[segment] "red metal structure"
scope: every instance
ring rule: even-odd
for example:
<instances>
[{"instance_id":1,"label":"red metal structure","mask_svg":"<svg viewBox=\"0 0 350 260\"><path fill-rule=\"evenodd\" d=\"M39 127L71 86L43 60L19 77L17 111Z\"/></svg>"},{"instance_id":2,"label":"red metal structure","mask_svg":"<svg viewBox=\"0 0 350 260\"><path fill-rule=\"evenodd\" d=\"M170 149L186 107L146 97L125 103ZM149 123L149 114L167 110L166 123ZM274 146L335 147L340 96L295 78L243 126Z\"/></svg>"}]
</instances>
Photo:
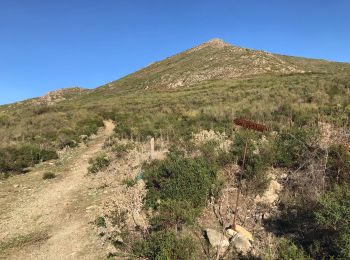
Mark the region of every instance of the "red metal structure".
<instances>
[{"instance_id":1,"label":"red metal structure","mask_svg":"<svg viewBox=\"0 0 350 260\"><path fill-rule=\"evenodd\" d=\"M264 132L268 131L268 129L265 125L254 122L250 120L242 119L238 118L234 120L234 122L235 124L243 127L249 129L254 130L260 132Z\"/></svg>"}]
</instances>

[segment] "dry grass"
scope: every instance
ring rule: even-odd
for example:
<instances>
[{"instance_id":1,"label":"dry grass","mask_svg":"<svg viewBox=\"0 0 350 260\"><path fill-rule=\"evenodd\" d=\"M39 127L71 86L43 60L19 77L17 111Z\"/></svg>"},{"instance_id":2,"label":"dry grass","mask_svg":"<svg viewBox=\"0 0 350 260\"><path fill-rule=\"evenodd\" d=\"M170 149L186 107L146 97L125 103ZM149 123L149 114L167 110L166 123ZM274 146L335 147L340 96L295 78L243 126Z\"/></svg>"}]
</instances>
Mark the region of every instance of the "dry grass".
<instances>
[{"instance_id":1,"label":"dry grass","mask_svg":"<svg viewBox=\"0 0 350 260\"><path fill-rule=\"evenodd\" d=\"M11 239L11 240L4 242L0 242L0 258L2 253L4 257L5 255L6 257L6 253L12 250L19 250L25 247L32 246L38 246L46 241L50 238L50 236L47 231L37 231L39 232L35 232L28 234L19 236Z\"/></svg>"}]
</instances>

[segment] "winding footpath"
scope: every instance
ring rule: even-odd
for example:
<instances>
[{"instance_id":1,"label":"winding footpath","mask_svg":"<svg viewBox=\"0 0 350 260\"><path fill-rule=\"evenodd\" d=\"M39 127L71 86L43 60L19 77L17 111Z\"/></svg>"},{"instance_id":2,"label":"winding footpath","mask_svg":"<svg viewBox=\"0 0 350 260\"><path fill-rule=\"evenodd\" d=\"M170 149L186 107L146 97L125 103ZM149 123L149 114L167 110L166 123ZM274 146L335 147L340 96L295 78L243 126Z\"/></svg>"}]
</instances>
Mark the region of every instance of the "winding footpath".
<instances>
[{"instance_id":1,"label":"winding footpath","mask_svg":"<svg viewBox=\"0 0 350 260\"><path fill-rule=\"evenodd\" d=\"M113 132L114 124L109 121L105 121L105 128L100 130L87 146L83 145L72 150L70 155L60 159L56 162L44 163L36 167L28 174L11 177L7 180L0 181L0 259L106 259L103 247L92 227L91 220L91 211L100 201L102 196L92 184L92 179L87 176L88 161L101 150L104 142ZM43 181L42 174L46 171L51 171L57 173L57 178Z\"/></svg>"}]
</instances>

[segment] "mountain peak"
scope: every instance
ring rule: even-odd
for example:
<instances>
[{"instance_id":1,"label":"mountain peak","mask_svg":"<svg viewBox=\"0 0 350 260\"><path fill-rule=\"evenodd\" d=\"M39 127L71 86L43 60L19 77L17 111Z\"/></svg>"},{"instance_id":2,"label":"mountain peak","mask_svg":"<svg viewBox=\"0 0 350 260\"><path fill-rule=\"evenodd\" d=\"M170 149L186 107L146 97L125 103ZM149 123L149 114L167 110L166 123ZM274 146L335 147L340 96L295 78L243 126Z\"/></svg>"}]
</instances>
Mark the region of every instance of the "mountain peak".
<instances>
[{"instance_id":1,"label":"mountain peak","mask_svg":"<svg viewBox=\"0 0 350 260\"><path fill-rule=\"evenodd\" d=\"M231 45L225 42L221 39L218 38L214 38L204 43L204 45L206 45L214 47L220 47L231 46Z\"/></svg>"},{"instance_id":2,"label":"mountain peak","mask_svg":"<svg viewBox=\"0 0 350 260\"><path fill-rule=\"evenodd\" d=\"M118 85L124 86L129 84L135 87L134 83L131 84L128 82L139 82L139 87L146 89L152 88L165 89L173 89L179 87L186 87L210 80L228 79L263 74L279 74L304 73L303 69L297 65L289 62L280 56L265 52L234 46L225 42L220 39L214 38L197 46L167 58L165 60L154 63L126 77L121 80L109 83L108 87L112 88Z\"/></svg>"}]
</instances>

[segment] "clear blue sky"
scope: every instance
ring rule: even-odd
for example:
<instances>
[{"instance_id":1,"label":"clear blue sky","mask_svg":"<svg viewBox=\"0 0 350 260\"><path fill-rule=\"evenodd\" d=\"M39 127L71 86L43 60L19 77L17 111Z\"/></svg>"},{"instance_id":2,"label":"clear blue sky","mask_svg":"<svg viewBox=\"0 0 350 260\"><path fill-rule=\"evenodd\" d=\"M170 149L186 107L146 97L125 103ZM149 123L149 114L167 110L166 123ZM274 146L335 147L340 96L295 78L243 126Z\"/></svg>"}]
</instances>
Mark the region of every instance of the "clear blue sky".
<instances>
[{"instance_id":1,"label":"clear blue sky","mask_svg":"<svg viewBox=\"0 0 350 260\"><path fill-rule=\"evenodd\" d=\"M39 96L50 90L69 86L96 87L130 73L144 66L208 40L217 37L235 45L278 53L350 62L350 0L187 0L31 0L0 0L0 104L8 103L31 97Z\"/></svg>"}]
</instances>

